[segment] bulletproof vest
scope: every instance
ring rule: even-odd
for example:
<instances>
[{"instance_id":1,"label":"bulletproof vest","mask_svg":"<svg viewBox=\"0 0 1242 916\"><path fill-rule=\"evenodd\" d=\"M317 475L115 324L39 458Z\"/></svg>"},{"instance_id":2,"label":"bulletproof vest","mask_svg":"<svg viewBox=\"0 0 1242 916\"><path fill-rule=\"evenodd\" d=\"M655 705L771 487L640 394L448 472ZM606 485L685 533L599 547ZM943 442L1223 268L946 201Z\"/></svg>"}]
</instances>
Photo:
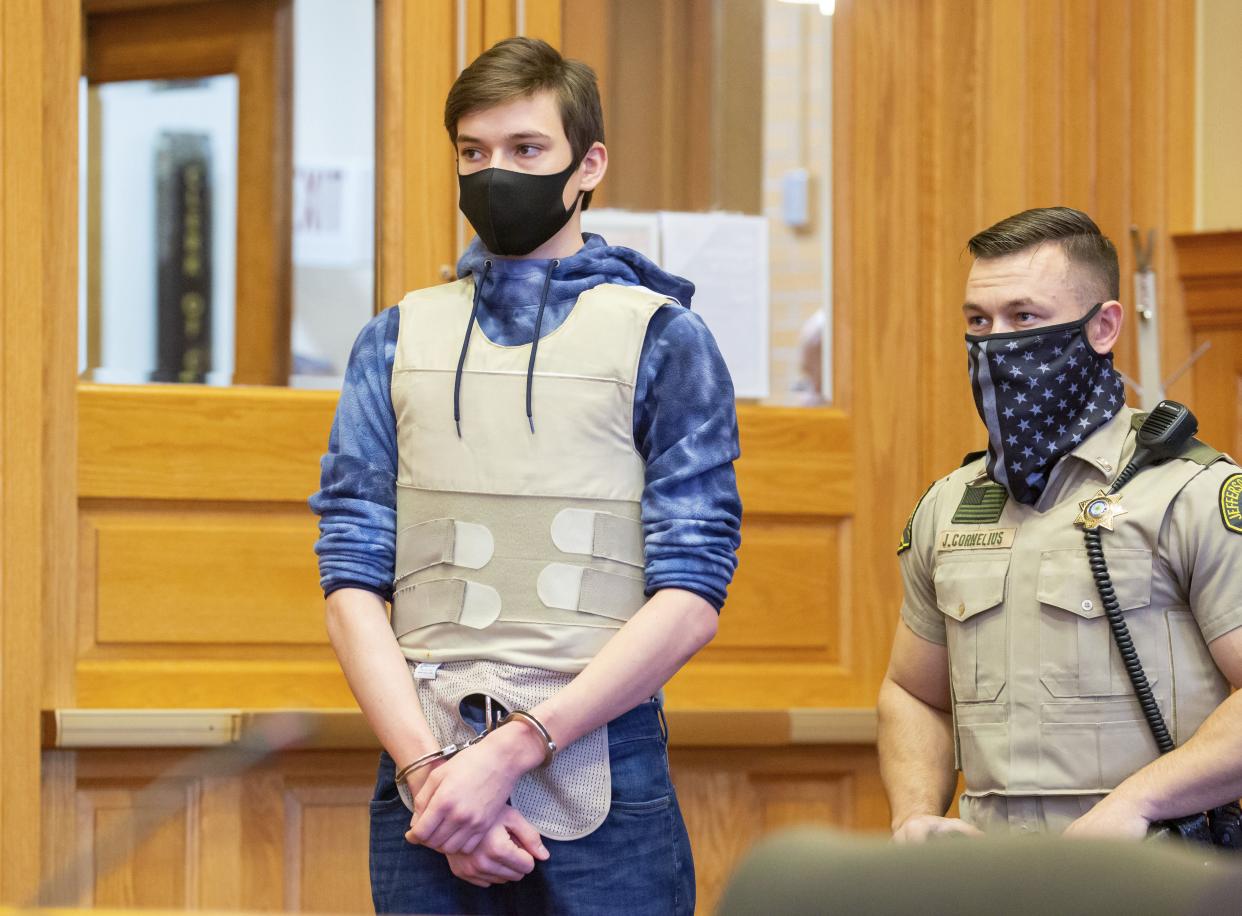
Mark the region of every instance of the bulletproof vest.
<instances>
[{"instance_id":1,"label":"bulletproof vest","mask_svg":"<svg viewBox=\"0 0 1242 916\"><path fill-rule=\"evenodd\" d=\"M1081 529L1073 524L1081 502L1107 484L1097 474L1071 473L1053 506L1041 512L996 493L994 484L982 478L983 461L977 460L951 475L935 504L934 582L937 605L946 618L957 760L970 794L1036 795L1105 793L1159 755L1113 639L1087 560ZM1160 531L1173 499L1204 466L1192 460L1175 459L1143 471L1121 492L1126 513L1101 537L1113 585L1142 663L1174 740L1181 745L1229 694L1229 684L1214 663L1188 604L1184 585L1178 585L1159 548ZM1133 452L1132 432L1123 455Z\"/></svg>"},{"instance_id":2,"label":"bulletproof vest","mask_svg":"<svg viewBox=\"0 0 1242 916\"><path fill-rule=\"evenodd\" d=\"M475 326L464 365L460 391L460 437L453 416L455 372L475 293L472 277L456 282L410 293L403 301L390 390L398 434L397 533L392 624L406 658L422 662L485 660L578 673L619 627L644 604L644 558L640 508L645 466L633 443L634 388L641 349L651 317L668 299L643 288L605 284L582 294L561 326L540 339L533 381L534 434L524 410L531 345L500 346Z\"/></svg>"}]
</instances>

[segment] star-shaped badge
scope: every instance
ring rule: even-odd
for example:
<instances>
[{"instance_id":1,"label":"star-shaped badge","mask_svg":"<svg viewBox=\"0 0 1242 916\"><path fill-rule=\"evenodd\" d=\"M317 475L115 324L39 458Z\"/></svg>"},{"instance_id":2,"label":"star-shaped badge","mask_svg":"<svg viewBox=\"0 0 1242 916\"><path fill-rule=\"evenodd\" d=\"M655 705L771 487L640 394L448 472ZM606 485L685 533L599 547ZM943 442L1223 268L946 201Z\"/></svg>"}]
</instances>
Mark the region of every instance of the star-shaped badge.
<instances>
[{"instance_id":1,"label":"star-shaped badge","mask_svg":"<svg viewBox=\"0 0 1242 916\"><path fill-rule=\"evenodd\" d=\"M1104 490L1100 490L1095 496L1079 502L1080 511L1073 524L1087 530L1102 528L1113 530L1113 520L1128 512L1121 504L1121 494L1111 494Z\"/></svg>"}]
</instances>

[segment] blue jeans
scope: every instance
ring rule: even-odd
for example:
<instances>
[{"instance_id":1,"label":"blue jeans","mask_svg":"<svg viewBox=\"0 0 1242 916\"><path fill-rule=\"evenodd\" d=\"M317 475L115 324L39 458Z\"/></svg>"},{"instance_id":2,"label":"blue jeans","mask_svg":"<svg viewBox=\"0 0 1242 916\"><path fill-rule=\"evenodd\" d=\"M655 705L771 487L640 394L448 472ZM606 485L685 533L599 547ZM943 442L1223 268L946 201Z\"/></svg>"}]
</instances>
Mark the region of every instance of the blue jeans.
<instances>
[{"instance_id":1,"label":"blue jeans","mask_svg":"<svg viewBox=\"0 0 1242 916\"><path fill-rule=\"evenodd\" d=\"M494 914L632 914L636 916L678 916L695 912L695 881L689 841L669 775L667 756L667 732L659 703L653 698L609 723L609 746L612 788L611 810L601 826L585 837L570 841L544 840L551 858L536 863L534 871L519 881L480 889L452 875L444 855L404 840L411 816L395 791L393 760L381 752L376 789L371 805L370 872L373 900L377 913Z\"/></svg>"}]
</instances>

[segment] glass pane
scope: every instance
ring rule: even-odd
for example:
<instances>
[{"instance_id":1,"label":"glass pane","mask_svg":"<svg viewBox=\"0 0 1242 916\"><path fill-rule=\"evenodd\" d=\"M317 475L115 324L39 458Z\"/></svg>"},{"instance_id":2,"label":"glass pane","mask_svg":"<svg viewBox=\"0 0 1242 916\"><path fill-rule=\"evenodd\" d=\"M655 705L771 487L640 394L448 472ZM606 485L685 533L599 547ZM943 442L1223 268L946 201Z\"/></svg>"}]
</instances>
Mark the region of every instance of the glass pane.
<instances>
[{"instance_id":1,"label":"glass pane","mask_svg":"<svg viewBox=\"0 0 1242 916\"><path fill-rule=\"evenodd\" d=\"M831 401L831 3L777 0L603 0L587 9L568 0L563 5L563 53L593 65L601 79L610 170L583 225L614 243L633 246L698 286L694 306L712 329L732 370L739 395L767 403L817 405Z\"/></svg>"},{"instance_id":2,"label":"glass pane","mask_svg":"<svg viewBox=\"0 0 1242 916\"><path fill-rule=\"evenodd\" d=\"M294 175L292 355L290 384L302 387L340 387L352 342L374 310L375 8L374 0L296 0L294 7Z\"/></svg>"},{"instance_id":3,"label":"glass pane","mask_svg":"<svg viewBox=\"0 0 1242 916\"><path fill-rule=\"evenodd\" d=\"M85 88L87 155L82 158L86 188L84 266L85 351L81 355L83 376L96 381L133 383L153 381L228 383L232 377L236 226L237 79L230 74L200 80L116 82Z\"/></svg>"},{"instance_id":4,"label":"glass pane","mask_svg":"<svg viewBox=\"0 0 1242 916\"><path fill-rule=\"evenodd\" d=\"M235 73L188 80L96 81L82 86L80 368L83 378L104 382L286 383L305 387L339 387L353 338L374 311L375 0L292 0L292 16L273 16L269 5L254 5L254 21L233 27L225 16L210 40L223 47L254 47L254 34L293 50L288 56L237 56ZM161 44L137 65L145 75L173 75L187 68L216 65L160 57ZM180 21L161 5L142 13L171 28ZM92 41L115 41L115 31L91 30ZM250 240L240 252L238 238Z\"/></svg>"}]
</instances>

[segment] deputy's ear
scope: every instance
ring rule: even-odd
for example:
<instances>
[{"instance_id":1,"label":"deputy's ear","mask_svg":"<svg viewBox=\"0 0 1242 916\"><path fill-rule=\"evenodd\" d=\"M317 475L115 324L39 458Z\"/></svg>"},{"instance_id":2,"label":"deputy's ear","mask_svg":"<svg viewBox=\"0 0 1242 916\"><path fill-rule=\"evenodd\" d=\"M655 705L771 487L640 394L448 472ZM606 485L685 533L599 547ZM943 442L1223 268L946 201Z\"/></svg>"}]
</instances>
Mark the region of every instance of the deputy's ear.
<instances>
[{"instance_id":1,"label":"deputy's ear","mask_svg":"<svg viewBox=\"0 0 1242 916\"><path fill-rule=\"evenodd\" d=\"M602 180L607 170L608 158L606 147L601 142L595 142L589 149L584 157L581 170L581 191L586 192L593 190Z\"/></svg>"},{"instance_id":2,"label":"deputy's ear","mask_svg":"<svg viewBox=\"0 0 1242 916\"><path fill-rule=\"evenodd\" d=\"M1112 351L1119 339L1123 322L1124 310L1119 301L1111 300L1102 304L1098 313L1088 324L1086 329L1088 341L1096 352L1102 355Z\"/></svg>"}]
</instances>

